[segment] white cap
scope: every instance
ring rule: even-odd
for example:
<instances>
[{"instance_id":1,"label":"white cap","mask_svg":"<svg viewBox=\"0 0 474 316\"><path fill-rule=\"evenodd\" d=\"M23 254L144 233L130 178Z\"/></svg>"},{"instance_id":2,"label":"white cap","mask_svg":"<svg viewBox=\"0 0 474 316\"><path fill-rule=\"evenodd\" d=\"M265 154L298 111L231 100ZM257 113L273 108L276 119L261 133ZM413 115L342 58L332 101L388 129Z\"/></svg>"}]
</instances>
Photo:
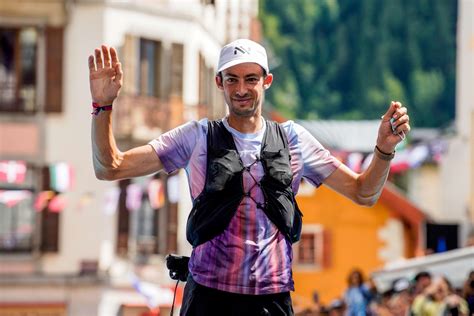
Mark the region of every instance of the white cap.
<instances>
[{"instance_id":1,"label":"white cap","mask_svg":"<svg viewBox=\"0 0 474 316\"><path fill-rule=\"evenodd\" d=\"M407 279L403 278L398 280L397 280L393 286L393 290L396 292L401 292L409 289L410 287L410 283Z\"/></svg>"},{"instance_id":2,"label":"white cap","mask_svg":"<svg viewBox=\"0 0 474 316\"><path fill-rule=\"evenodd\" d=\"M267 56L265 48L259 44L253 41L246 39L238 39L223 47L220 54L217 70L217 74L218 73L232 66L243 63L256 63L260 65L266 72L268 75L269 71Z\"/></svg>"}]
</instances>

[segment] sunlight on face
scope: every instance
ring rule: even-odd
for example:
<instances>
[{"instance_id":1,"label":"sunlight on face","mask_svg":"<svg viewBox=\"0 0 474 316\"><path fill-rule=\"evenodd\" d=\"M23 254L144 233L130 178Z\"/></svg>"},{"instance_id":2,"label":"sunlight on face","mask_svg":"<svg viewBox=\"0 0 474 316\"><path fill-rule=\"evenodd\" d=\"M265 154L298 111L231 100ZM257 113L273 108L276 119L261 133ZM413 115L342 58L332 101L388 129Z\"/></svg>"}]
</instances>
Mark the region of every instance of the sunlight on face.
<instances>
[{"instance_id":1,"label":"sunlight on face","mask_svg":"<svg viewBox=\"0 0 474 316\"><path fill-rule=\"evenodd\" d=\"M260 65L253 63L243 63L228 68L222 71L222 79L218 78L216 80L219 88L223 90L225 101L229 109L230 115L241 117L250 117L261 114L261 108L264 94L264 90L270 86L272 78L270 74L264 77L264 71Z\"/></svg>"}]
</instances>

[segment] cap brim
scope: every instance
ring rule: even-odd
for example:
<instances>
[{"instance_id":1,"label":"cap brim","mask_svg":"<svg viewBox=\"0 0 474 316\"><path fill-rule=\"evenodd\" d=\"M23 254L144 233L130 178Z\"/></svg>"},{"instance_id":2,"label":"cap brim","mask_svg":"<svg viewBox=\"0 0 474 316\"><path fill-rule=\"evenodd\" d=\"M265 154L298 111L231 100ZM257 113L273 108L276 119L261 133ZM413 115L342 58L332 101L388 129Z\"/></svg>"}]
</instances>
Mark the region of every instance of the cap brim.
<instances>
[{"instance_id":1,"label":"cap brim","mask_svg":"<svg viewBox=\"0 0 474 316\"><path fill-rule=\"evenodd\" d=\"M235 59L228 62L222 65L218 68L217 73L218 73L226 69L239 64L246 63L254 63L260 65L268 74L269 70L269 69L265 67L265 66L251 58L238 58L240 59Z\"/></svg>"}]
</instances>

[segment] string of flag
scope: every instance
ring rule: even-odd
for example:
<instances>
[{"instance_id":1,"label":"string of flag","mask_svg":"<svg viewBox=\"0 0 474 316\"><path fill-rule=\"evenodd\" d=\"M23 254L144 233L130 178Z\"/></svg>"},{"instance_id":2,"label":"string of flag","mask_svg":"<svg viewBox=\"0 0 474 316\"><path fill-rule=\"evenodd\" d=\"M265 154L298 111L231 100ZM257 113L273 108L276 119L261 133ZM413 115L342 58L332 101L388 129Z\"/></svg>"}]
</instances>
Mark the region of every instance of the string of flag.
<instances>
[{"instance_id":1,"label":"string of flag","mask_svg":"<svg viewBox=\"0 0 474 316\"><path fill-rule=\"evenodd\" d=\"M435 142L418 144L398 149L394 158L391 162L390 169L390 173L399 174L413 169L417 169L425 163L440 163L442 156L446 151L446 144L438 141ZM373 153L366 154L357 152L334 151L333 154L335 156L344 163L351 169L356 172L362 172L367 169L373 157Z\"/></svg>"},{"instance_id":2,"label":"string of flag","mask_svg":"<svg viewBox=\"0 0 474 316\"><path fill-rule=\"evenodd\" d=\"M0 203L6 205L9 209L25 201L30 203L36 212L41 212L45 210L58 213L62 211L67 207L68 203L66 194L72 187L74 176L71 166L63 163L52 166L49 171L50 183L50 189L35 193L31 190L25 189L10 189L0 190ZM179 199L179 177L177 175L168 177L165 190L165 183L160 179L150 178L146 183L132 183L126 187L126 208L132 212L139 210L142 206L144 200L142 195L146 194L148 201L152 209L161 209L165 204L166 198L171 203L177 203ZM106 190L104 194L103 210L105 214L110 215L114 214L117 209L120 196L120 190L118 186L114 185ZM76 209L81 209L89 205L95 196L94 192L85 192L79 200ZM17 168L22 163L15 163L2 164L4 170L11 168L22 171L24 168ZM18 179L22 177L12 176L12 169L8 169L4 175L9 172L9 183L13 183L17 184Z\"/></svg>"}]
</instances>

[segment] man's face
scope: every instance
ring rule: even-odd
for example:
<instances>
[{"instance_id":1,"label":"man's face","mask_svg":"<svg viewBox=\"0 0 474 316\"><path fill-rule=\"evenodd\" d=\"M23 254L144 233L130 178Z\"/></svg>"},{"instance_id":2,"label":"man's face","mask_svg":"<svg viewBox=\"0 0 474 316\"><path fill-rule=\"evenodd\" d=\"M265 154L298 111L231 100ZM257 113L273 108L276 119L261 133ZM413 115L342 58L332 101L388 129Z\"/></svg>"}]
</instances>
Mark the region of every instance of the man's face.
<instances>
[{"instance_id":1,"label":"man's face","mask_svg":"<svg viewBox=\"0 0 474 316\"><path fill-rule=\"evenodd\" d=\"M417 293L420 293L431 284L431 278L427 276L423 276L425 277L420 277L416 284L416 289Z\"/></svg>"},{"instance_id":2,"label":"man's face","mask_svg":"<svg viewBox=\"0 0 474 316\"><path fill-rule=\"evenodd\" d=\"M216 84L224 93L225 102L229 107L230 115L234 115L240 117L249 117L253 116L257 113L261 113L261 105L263 101L264 90L270 87L273 78L271 74L267 74L264 78L264 71L260 65L253 63L243 63L227 68L221 72L222 77L216 75Z\"/></svg>"}]
</instances>

